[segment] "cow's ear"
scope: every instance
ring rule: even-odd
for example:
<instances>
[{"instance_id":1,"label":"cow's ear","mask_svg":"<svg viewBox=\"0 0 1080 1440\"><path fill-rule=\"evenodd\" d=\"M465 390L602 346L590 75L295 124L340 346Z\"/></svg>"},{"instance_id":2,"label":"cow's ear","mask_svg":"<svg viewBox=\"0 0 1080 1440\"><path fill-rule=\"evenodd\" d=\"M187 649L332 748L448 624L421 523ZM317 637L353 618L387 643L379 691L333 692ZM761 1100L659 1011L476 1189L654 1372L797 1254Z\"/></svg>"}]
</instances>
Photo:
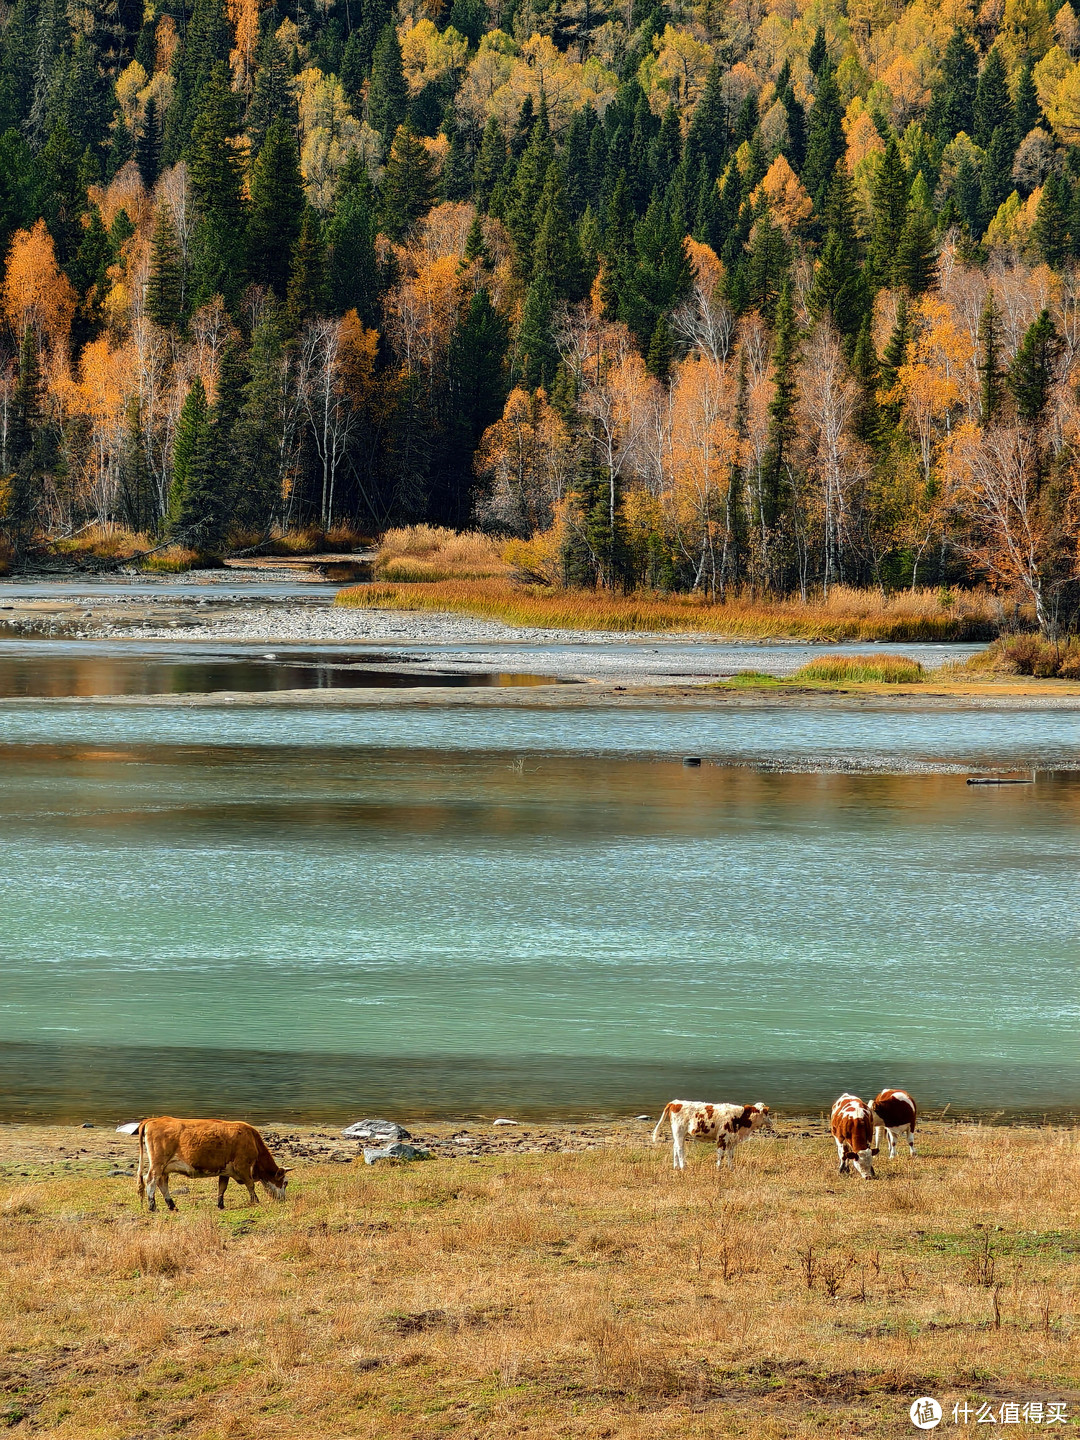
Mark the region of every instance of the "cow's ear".
<instances>
[{"instance_id":1,"label":"cow's ear","mask_svg":"<svg viewBox=\"0 0 1080 1440\"><path fill-rule=\"evenodd\" d=\"M288 1173L296 1167L282 1167L282 1173Z\"/></svg>"}]
</instances>

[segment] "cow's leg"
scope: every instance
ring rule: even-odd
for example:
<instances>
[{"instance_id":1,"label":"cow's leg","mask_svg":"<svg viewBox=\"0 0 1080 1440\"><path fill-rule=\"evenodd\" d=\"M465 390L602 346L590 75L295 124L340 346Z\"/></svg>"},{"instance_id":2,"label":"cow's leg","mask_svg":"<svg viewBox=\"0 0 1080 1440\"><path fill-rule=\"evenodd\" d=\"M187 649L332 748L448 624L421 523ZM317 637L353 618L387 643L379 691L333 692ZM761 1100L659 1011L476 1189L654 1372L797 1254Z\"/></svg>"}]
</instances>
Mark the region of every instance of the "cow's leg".
<instances>
[{"instance_id":1,"label":"cow's leg","mask_svg":"<svg viewBox=\"0 0 1080 1440\"><path fill-rule=\"evenodd\" d=\"M676 1170L683 1170L686 1166L685 1141L685 1133L682 1127L673 1116L672 1123L673 1151L673 1165Z\"/></svg>"},{"instance_id":2,"label":"cow's leg","mask_svg":"<svg viewBox=\"0 0 1080 1440\"><path fill-rule=\"evenodd\" d=\"M152 1212L156 1210L156 1196L157 1184L154 1172L151 1168L147 1178L146 1190L147 1198L148 1210Z\"/></svg>"},{"instance_id":3,"label":"cow's leg","mask_svg":"<svg viewBox=\"0 0 1080 1440\"><path fill-rule=\"evenodd\" d=\"M909 1153L913 1158L916 1154L914 1138L914 1125L907 1126L907 1139L909 1147Z\"/></svg>"},{"instance_id":4,"label":"cow's leg","mask_svg":"<svg viewBox=\"0 0 1080 1440\"><path fill-rule=\"evenodd\" d=\"M876 1155L879 1152L883 1127L879 1125L875 1125L873 1136L872 1149L872 1153Z\"/></svg>"},{"instance_id":5,"label":"cow's leg","mask_svg":"<svg viewBox=\"0 0 1080 1440\"><path fill-rule=\"evenodd\" d=\"M227 1175L223 1174L218 1177L218 1189L217 1208L224 1210L225 1206L224 1199L229 1179Z\"/></svg>"},{"instance_id":6,"label":"cow's leg","mask_svg":"<svg viewBox=\"0 0 1080 1440\"><path fill-rule=\"evenodd\" d=\"M838 1173L843 1174L847 1167L846 1147L840 1139L834 1137L837 1148L839 1164L838 1167Z\"/></svg>"},{"instance_id":7,"label":"cow's leg","mask_svg":"<svg viewBox=\"0 0 1080 1440\"><path fill-rule=\"evenodd\" d=\"M886 1133L888 1138L889 1152L889 1158L893 1160L896 1156L896 1138L897 1130L894 1128L887 1128Z\"/></svg>"},{"instance_id":8,"label":"cow's leg","mask_svg":"<svg viewBox=\"0 0 1080 1440\"><path fill-rule=\"evenodd\" d=\"M246 1175L237 1176L238 1182L244 1184L248 1191L250 1199L249 1203L257 1206L260 1202L255 1189L255 1183L253 1175L250 1172Z\"/></svg>"},{"instance_id":9,"label":"cow's leg","mask_svg":"<svg viewBox=\"0 0 1080 1440\"><path fill-rule=\"evenodd\" d=\"M175 1202L169 1194L168 1184L169 1178L167 1170L162 1173L160 1181L160 1189L167 1206L170 1211L176 1211L177 1207Z\"/></svg>"}]
</instances>

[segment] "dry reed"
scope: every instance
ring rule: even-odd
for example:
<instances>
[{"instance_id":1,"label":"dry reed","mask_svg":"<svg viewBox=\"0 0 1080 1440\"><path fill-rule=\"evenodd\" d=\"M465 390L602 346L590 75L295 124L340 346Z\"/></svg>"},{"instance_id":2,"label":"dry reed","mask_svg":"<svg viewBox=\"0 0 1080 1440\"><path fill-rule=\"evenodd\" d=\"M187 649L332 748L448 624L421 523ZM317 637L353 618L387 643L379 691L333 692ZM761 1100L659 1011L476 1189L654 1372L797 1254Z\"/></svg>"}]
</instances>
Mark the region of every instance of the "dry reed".
<instances>
[{"instance_id":1,"label":"dry reed","mask_svg":"<svg viewBox=\"0 0 1080 1440\"><path fill-rule=\"evenodd\" d=\"M510 576L510 566L502 557L502 543L487 535L477 532L460 533L446 528L421 524L389 530L382 538L375 564L375 570L380 579L395 582L438 582L450 580L474 580Z\"/></svg>"},{"instance_id":2,"label":"dry reed","mask_svg":"<svg viewBox=\"0 0 1080 1440\"><path fill-rule=\"evenodd\" d=\"M741 1148L733 1172L719 1172L702 1146L683 1175L635 1136L584 1154L507 1154L394 1168L301 1165L285 1204L215 1211L212 1183L175 1184L180 1213L151 1216L135 1204L134 1181L73 1172L37 1180L9 1172L0 1181L0 1350L5 1384L0 1421L61 1440L95 1440L180 1433L197 1438L450 1435L488 1440L516 1437L746 1437L750 1440L830 1434L907 1434L910 1398L1064 1399L1080 1370L1080 1250L1077 1245L1080 1145L1076 1131L929 1125L917 1159L879 1160L877 1184L837 1175L832 1142L817 1123L782 1126L780 1139L755 1139Z\"/></svg>"},{"instance_id":3,"label":"dry reed","mask_svg":"<svg viewBox=\"0 0 1080 1440\"><path fill-rule=\"evenodd\" d=\"M704 632L733 637L890 641L988 639L995 633L999 617L994 599L980 592L955 596L944 606L937 591L906 592L887 597L878 592L835 587L827 599L804 604L797 600L769 601L735 597L716 605L697 595L661 595L651 591L625 595L593 590L555 590L538 586L517 586L505 580L468 581L458 579L432 583L357 585L338 592L337 604L360 607L464 613L520 626L627 632Z\"/></svg>"},{"instance_id":4,"label":"dry reed","mask_svg":"<svg viewBox=\"0 0 1080 1440\"><path fill-rule=\"evenodd\" d=\"M861 655L857 656L824 656L816 658L796 671L792 678L797 681L813 681L835 683L853 682L893 684L918 683L926 679L926 673L921 663L901 656L885 655Z\"/></svg>"}]
</instances>

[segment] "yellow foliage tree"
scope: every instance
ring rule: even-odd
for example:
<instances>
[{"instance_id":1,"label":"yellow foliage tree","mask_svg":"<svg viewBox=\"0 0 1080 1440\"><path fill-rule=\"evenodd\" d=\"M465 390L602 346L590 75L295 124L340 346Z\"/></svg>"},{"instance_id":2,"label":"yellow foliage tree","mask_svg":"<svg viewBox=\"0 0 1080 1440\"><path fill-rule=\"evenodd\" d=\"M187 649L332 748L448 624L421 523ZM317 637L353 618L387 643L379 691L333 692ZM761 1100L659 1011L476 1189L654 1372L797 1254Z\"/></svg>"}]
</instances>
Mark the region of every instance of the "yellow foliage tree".
<instances>
[{"instance_id":1,"label":"yellow foliage tree","mask_svg":"<svg viewBox=\"0 0 1080 1440\"><path fill-rule=\"evenodd\" d=\"M76 296L72 286L57 264L54 242L43 221L39 218L30 231L17 231L11 242L3 287L4 312L14 333L19 337L28 326L34 330L40 343L45 339L54 355L65 355L76 305Z\"/></svg>"},{"instance_id":2,"label":"yellow foliage tree","mask_svg":"<svg viewBox=\"0 0 1080 1440\"><path fill-rule=\"evenodd\" d=\"M758 187L753 191L752 200L756 203L763 197L768 200L773 219L790 235L808 219L813 209L811 198L794 172L784 155L780 154L775 158Z\"/></svg>"}]
</instances>

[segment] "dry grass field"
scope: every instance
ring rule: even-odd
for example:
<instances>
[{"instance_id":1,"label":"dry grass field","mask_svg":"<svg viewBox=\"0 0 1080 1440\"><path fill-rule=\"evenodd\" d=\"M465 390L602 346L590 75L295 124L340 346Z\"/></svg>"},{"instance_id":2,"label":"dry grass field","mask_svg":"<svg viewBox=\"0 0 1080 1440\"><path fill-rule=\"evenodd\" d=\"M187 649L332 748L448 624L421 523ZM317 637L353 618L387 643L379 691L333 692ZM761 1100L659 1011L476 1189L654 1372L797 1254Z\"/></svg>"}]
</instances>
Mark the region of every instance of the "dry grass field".
<instances>
[{"instance_id":1,"label":"dry grass field","mask_svg":"<svg viewBox=\"0 0 1080 1440\"><path fill-rule=\"evenodd\" d=\"M928 589L883 596L879 591L834 587L827 599L766 601L737 596L716 605L698 595L639 592L627 595L591 590L568 590L516 583L508 578L478 579L451 573L435 561L385 558L380 550L376 582L340 590L336 603L356 607L462 613L515 625L620 632L697 632L737 638L827 640L989 640L996 634L1004 616L999 603L987 594L975 592L945 596ZM423 574L416 566L420 564L431 567Z\"/></svg>"},{"instance_id":2,"label":"dry grass field","mask_svg":"<svg viewBox=\"0 0 1080 1440\"><path fill-rule=\"evenodd\" d=\"M0 1421L14 1433L94 1440L98 1437L424 1437L749 1437L915 1435L907 1414L912 1397L930 1393L947 1405L1065 1400L1073 1423L1080 1412L1080 1133L1068 1130L933 1123L922 1132L918 1158L881 1159L876 1184L836 1174L834 1147L819 1120L781 1123L777 1138L756 1138L740 1147L733 1172L718 1173L708 1147L697 1146L687 1173L673 1174L669 1147L650 1149L645 1125L593 1126L591 1140L569 1127L495 1132L505 1149L405 1165L328 1163L316 1146L278 1143L278 1155L299 1158L286 1203L247 1208L233 1189L219 1214L213 1182L175 1184L179 1213L139 1211L133 1179L108 1174L136 1144L104 1132L6 1130L0 1155ZM1045 1426L1016 1424L1007 1434L1041 1433Z\"/></svg>"}]
</instances>

